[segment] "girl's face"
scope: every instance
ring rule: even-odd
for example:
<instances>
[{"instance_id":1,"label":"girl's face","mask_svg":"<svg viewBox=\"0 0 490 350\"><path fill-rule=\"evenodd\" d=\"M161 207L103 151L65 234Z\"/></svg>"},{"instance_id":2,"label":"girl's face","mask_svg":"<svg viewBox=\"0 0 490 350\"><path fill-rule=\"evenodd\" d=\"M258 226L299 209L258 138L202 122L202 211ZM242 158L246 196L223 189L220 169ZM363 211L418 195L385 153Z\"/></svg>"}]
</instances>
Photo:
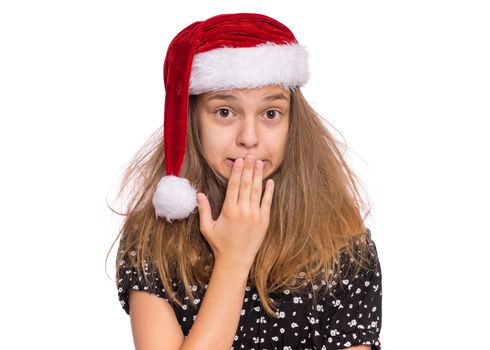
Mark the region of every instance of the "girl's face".
<instances>
[{"instance_id":1,"label":"girl's face","mask_svg":"<svg viewBox=\"0 0 490 350\"><path fill-rule=\"evenodd\" d=\"M226 179L230 177L233 164L229 159L244 158L249 154L264 162L263 175L264 179L275 171L280 165L283 160L289 126L290 92L278 86L270 86L262 88L246 89L237 89L206 93L199 96L197 107L198 131L204 154L211 167Z\"/></svg>"}]
</instances>

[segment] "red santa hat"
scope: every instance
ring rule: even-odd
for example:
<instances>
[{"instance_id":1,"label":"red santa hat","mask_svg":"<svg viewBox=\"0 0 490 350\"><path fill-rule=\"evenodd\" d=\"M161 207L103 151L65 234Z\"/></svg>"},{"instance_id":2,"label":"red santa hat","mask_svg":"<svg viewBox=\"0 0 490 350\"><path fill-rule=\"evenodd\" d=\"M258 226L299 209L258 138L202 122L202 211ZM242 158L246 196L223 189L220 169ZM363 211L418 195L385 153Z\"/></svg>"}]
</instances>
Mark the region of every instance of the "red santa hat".
<instances>
[{"instance_id":1,"label":"red santa hat","mask_svg":"<svg viewBox=\"0 0 490 350\"><path fill-rule=\"evenodd\" d=\"M157 216L165 218L170 222L175 219L184 219L192 213L197 204L196 198L197 190L187 179L178 176L183 163L187 143L188 109L189 95L196 95L207 92L239 88L256 88L271 85L280 85L285 88L303 86L309 79L308 51L298 43L292 32L283 24L268 16L250 13L239 13L217 15L206 20L193 23L178 33L169 45L164 64L164 83L166 91L164 117L165 175L160 179L152 200Z\"/></svg>"}]
</instances>

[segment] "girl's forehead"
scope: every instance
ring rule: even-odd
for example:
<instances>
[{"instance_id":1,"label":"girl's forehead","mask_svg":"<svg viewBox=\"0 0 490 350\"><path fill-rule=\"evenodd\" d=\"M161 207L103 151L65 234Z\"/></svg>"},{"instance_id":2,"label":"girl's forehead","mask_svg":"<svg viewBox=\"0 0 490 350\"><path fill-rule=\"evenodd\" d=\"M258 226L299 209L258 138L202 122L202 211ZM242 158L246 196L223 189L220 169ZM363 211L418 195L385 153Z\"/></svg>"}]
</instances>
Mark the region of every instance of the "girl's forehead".
<instances>
[{"instance_id":1,"label":"girl's forehead","mask_svg":"<svg viewBox=\"0 0 490 350\"><path fill-rule=\"evenodd\" d=\"M216 97L224 97L229 96L242 97L251 97L262 98L271 96L277 99L284 99L289 101L290 95L289 90L284 88L280 86L264 86L266 87L252 88L248 88L232 89L216 91L208 92L201 95L206 100L212 99Z\"/></svg>"}]
</instances>

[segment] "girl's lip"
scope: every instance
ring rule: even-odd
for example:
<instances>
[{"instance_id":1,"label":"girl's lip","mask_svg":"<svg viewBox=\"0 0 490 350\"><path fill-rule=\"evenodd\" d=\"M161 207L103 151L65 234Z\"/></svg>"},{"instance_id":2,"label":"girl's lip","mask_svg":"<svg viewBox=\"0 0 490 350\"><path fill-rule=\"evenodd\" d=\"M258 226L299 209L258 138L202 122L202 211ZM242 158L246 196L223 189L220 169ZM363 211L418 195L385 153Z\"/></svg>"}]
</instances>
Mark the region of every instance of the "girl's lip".
<instances>
[{"instance_id":1,"label":"girl's lip","mask_svg":"<svg viewBox=\"0 0 490 350\"><path fill-rule=\"evenodd\" d=\"M229 158L226 159L226 164L231 167L233 167L235 159Z\"/></svg>"}]
</instances>

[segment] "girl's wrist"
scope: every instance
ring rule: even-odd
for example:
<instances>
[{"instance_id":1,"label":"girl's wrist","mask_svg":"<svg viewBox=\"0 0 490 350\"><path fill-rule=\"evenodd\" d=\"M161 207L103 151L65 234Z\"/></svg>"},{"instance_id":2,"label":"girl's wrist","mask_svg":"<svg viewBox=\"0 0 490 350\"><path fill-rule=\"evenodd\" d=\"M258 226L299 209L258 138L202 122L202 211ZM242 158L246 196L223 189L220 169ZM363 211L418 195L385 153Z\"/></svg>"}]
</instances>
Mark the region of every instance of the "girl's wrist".
<instances>
[{"instance_id":1,"label":"girl's wrist","mask_svg":"<svg viewBox=\"0 0 490 350\"><path fill-rule=\"evenodd\" d=\"M223 257L217 257L215 261L213 270L217 269L224 270L231 274L234 274L248 277L248 275L253 264L245 261L237 261L239 260Z\"/></svg>"}]
</instances>

